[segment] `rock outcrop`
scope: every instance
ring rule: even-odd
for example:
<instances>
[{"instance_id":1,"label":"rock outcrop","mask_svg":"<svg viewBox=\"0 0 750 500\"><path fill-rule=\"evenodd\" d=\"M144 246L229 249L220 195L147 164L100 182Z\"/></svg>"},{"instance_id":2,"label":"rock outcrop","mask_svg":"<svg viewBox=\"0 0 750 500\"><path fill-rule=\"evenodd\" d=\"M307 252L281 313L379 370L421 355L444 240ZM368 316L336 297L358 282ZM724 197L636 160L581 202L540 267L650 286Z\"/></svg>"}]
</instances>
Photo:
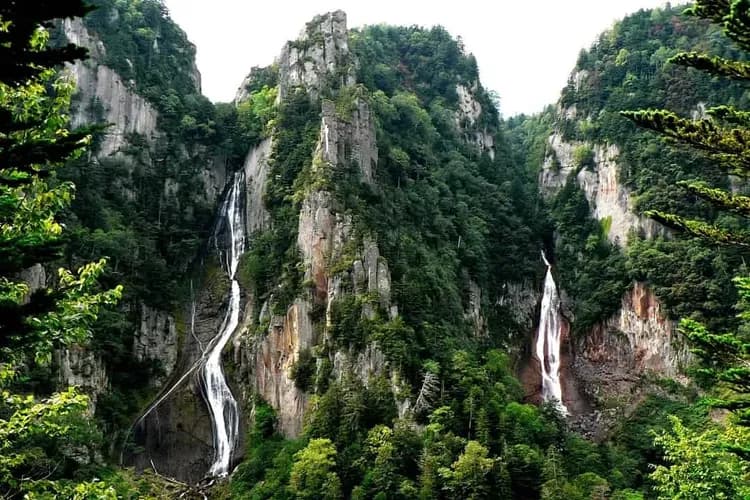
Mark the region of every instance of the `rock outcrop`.
<instances>
[{"instance_id":1,"label":"rock outcrop","mask_svg":"<svg viewBox=\"0 0 750 500\"><path fill-rule=\"evenodd\" d=\"M103 43L90 34L80 19L68 19L63 22L63 32L70 41L90 50L90 59L77 62L71 66L71 71L76 83L78 105L73 107L71 126L77 127L95 123L105 123L110 125L105 132L97 154L102 157L110 156L120 151L127 143L128 134L137 134L151 142L159 135L157 128L158 113L148 101L135 93L132 84L123 81L113 69L101 63L106 51Z\"/></svg>"},{"instance_id":2,"label":"rock outcrop","mask_svg":"<svg viewBox=\"0 0 750 500\"><path fill-rule=\"evenodd\" d=\"M497 300L496 305L505 308L511 315L513 320L519 326L518 331L531 332L538 320L538 305L541 299L541 291L534 287L530 281L525 281L520 283L507 283L503 284L502 291Z\"/></svg>"},{"instance_id":3,"label":"rock outcrop","mask_svg":"<svg viewBox=\"0 0 750 500\"><path fill-rule=\"evenodd\" d=\"M376 242L366 236L354 234L351 217L343 212L331 190L329 180L334 172L355 165L362 182L373 184L378 158L375 128L367 101L358 95L354 82L354 62L349 50L345 15L339 11L315 18L304 31L299 40L287 43L277 63L279 68L279 95L282 102L293 88L303 88L312 99L321 102L321 119L318 143L311 153L311 175L314 180L305 188L299 216L297 242L304 271L304 282L308 290L295 300L283 316L270 316L273 298L261 306L258 312L249 307L244 318L245 333L239 345L242 371L255 392L275 408L279 419L279 430L290 438L300 434L309 396L295 384L291 377L292 370L302 352L325 344L331 323L332 305L347 294L378 297L363 307L363 315L374 317L378 308L391 318L398 316L398 310L391 302L391 277L387 262L382 258ZM269 157L273 139L269 139L251 152L246 163L249 232L267 228L267 213L262 205L268 164L262 159ZM384 356L375 344L371 344L362 352L330 352L334 378L341 378L348 372L367 384L371 376L387 375L395 386L399 377L391 372ZM351 105L346 110L338 109L333 102L321 97L321 90L343 89L352 95ZM251 333L270 320L267 332ZM325 311L325 317L312 318L313 310Z\"/></svg>"},{"instance_id":4,"label":"rock outcrop","mask_svg":"<svg viewBox=\"0 0 750 500\"><path fill-rule=\"evenodd\" d=\"M172 373L176 365L179 349L177 333L174 316L141 304L140 309L140 322L139 327L134 336L133 345L133 356L138 361L154 361L158 362L161 374L154 377L149 381L153 387L161 387L168 375Z\"/></svg>"},{"instance_id":5,"label":"rock outcrop","mask_svg":"<svg viewBox=\"0 0 750 500\"><path fill-rule=\"evenodd\" d=\"M480 124L479 120L483 110L481 105L476 98L476 93L479 88L478 82L474 82L471 88L461 84L456 85L456 91L458 98L458 110L455 117L457 129L463 134L465 140L469 143L475 145L480 153L487 153L493 160L495 155L494 137L487 127Z\"/></svg>"},{"instance_id":6,"label":"rock outcrop","mask_svg":"<svg viewBox=\"0 0 750 500\"><path fill-rule=\"evenodd\" d=\"M319 153L321 160L328 165L337 166L344 166L353 161L357 164L363 180L372 185L378 161L378 152L376 140L374 123L366 100L359 98L354 98L353 108L348 116L341 116L336 110L334 103L327 101L322 102L322 116L320 149Z\"/></svg>"},{"instance_id":7,"label":"rock outcrop","mask_svg":"<svg viewBox=\"0 0 750 500\"><path fill-rule=\"evenodd\" d=\"M339 87L353 84L355 80L354 67L348 45L348 34L345 14L342 10L315 17L301 32L297 40L288 42L284 46L278 60L280 74L279 89L279 97L282 101L294 87L303 87L312 98L318 98L323 88Z\"/></svg>"},{"instance_id":8,"label":"rock outcrop","mask_svg":"<svg viewBox=\"0 0 750 500\"><path fill-rule=\"evenodd\" d=\"M40 264L36 264L22 271L20 274L19 279L28 285L28 291L24 301L28 302L32 294L46 286L47 278L47 274L45 268Z\"/></svg>"},{"instance_id":9,"label":"rock outcrop","mask_svg":"<svg viewBox=\"0 0 750 500\"><path fill-rule=\"evenodd\" d=\"M135 168L166 170L158 159L165 156L160 149L167 145L172 159L179 161L180 167L168 169L178 174L154 176L163 184L148 187L178 212L174 216L195 220L197 211L214 206L225 191L227 160L218 148L212 149L206 144L189 144L173 131L167 131L154 103L139 95L137 81L125 81L115 70L105 64L107 47L79 18L62 22L61 31L68 40L89 49L90 58L68 67L76 85L71 114L72 127L103 123L108 124L90 157L94 169L116 162L126 167L107 182L125 199L136 200L139 193L131 181ZM226 306L225 297L218 292L227 286L222 271L208 272L204 286L196 291L195 314L186 305L183 311L167 313L140 302L120 305L133 316L132 356L134 360L151 364L160 368L149 382L152 389L164 388L157 398L159 404L132 429L138 449L123 449L125 463L142 468L155 468L161 473L184 480L197 482L203 477L211 460L213 444L210 419L195 374L196 362L219 329ZM58 353L59 378L62 383L80 385L93 396L108 386L106 367L92 352L77 348ZM182 69L192 82L196 93L200 91L200 74L192 61ZM157 39L151 49L155 54L162 50ZM207 256L208 267L216 267L211 256ZM163 401L159 399L168 390L172 391ZM188 44L179 48L189 51L192 47ZM191 319L190 324L175 317Z\"/></svg>"},{"instance_id":10,"label":"rock outcrop","mask_svg":"<svg viewBox=\"0 0 750 500\"><path fill-rule=\"evenodd\" d=\"M616 144L589 144L577 141L571 142L564 140L561 133L555 131L548 140L548 154L545 159L539 178L540 189L545 196L550 197L557 193L571 176L575 176L575 181L585 194L592 211L592 216L604 223L609 241L624 248L631 231L649 238L664 233L664 228L654 221L636 214L633 205L634 201L630 190L620 182L618 159L621 152ZM576 150L586 150L591 156L591 165L579 165L576 156Z\"/></svg>"},{"instance_id":11,"label":"rock outcrop","mask_svg":"<svg viewBox=\"0 0 750 500\"><path fill-rule=\"evenodd\" d=\"M263 203L263 196L268 176L269 167L268 163L272 148L272 138L266 138L248 153L244 166L246 187L246 214L247 234L252 234L267 229L269 224L269 215Z\"/></svg>"},{"instance_id":12,"label":"rock outcrop","mask_svg":"<svg viewBox=\"0 0 750 500\"><path fill-rule=\"evenodd\" d=\"M472 327L475 337L486 337L488 325L482 309L482 290L477 283L472 280L469 281L468 301L467 306L465 309L465 317Z\"/></svg>"},{"instance_id":13,"label":"rock outcrop","mask_svg":"<svg viewBox=\"0 0 750 500\"><path fill-rule=\"evenodd\" d=\"M659 301L652 291L643 283L635 283L622 299L621 309L608 320L595 326L577 341L575 369L576 376L582 383L582 387L593 400L601 402L607 398L620 397L630 400L642 384L643 377L649 375L658 378L669 378L685 383L684 370L692 358L685 343L677 335L674 323L667 318Z\"/></svg>"},{"instance_id":14,"label":"rock outcrop","mask_svg":"<svg viewBox=\"0 0 750 500\"><path fill-rule=\"evenodd\" d=\"M272 317L267 335L254 346L252 373L255 391L278 411L279 429L286 436L297 436L301 433L304 413L307 405L308 397L306 393L298 388L290 377L292 368L298 360L301 351L312 348L317 341L310 316L309 302L298 298L283 317Z\"/></svg>"},{"instance_id":15,"label":"rock outcrop","mask_svg":"<svg viewBox=\"0 0 750 500\"><path fill-rule=\"evenodd\" d=\"M104 365L100 357L88 349L76 346L60 349L55 352L55 364L58 374L58 386L63 387L74 386L89 396L92 413L95 409L97 398L109 388L109 379Z\"/></svg>"}]
</instances>

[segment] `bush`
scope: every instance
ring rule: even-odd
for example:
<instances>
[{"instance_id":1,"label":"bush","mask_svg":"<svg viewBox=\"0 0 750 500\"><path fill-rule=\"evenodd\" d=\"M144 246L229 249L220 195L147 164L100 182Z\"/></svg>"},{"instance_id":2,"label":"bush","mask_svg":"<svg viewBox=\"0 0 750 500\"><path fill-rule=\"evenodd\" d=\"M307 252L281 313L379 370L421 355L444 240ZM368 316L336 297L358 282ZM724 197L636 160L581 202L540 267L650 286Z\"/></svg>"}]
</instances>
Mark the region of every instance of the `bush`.
<instances>
[{"instance_id":1,"label":"bush","mask_svg":"<svg viewBox=\"0 0 750 500\"><path fill-rule=\"evenodd\" d=\"M295 386L302 391L309 392L313 389L317 370L317 361L310 349L304 349L299 352L299 356L297 360L290 369L290 378L295 382Z\"/></svg>"}]
</instances>

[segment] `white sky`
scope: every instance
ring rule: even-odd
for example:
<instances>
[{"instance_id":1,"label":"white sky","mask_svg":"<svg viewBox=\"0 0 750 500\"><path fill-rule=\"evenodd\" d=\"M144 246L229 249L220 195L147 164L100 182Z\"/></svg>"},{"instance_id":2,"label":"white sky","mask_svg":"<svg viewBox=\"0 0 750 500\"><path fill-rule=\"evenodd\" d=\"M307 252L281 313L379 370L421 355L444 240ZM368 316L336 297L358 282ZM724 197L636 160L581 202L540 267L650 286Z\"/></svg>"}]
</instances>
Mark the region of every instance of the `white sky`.
<instances>
[{"instance_id":1,"label":"white sky","mask_svg":"<svg viewBox=\"0 0 750 500\"><path fill-rule=\"evenodd\" d=\"M459 1L421 0L165 0L173 18L186 32L197 48L197 62L203 78L203 93L213 101L230 101L251 66L268 66L279 53L285 41L295 39L307 21L318 14L338 9L347 11L349 27L383 23L398 25L444 26L454 37L461 35L467 51L477 56L483 86L500 93L501 111L505 116L539 111L546 105L556 102L581 49L589 47L600 32L625 15L643 8L662 6L666 0L498 0L494 1L464 0Z\"/></svg>"}]
</instances>

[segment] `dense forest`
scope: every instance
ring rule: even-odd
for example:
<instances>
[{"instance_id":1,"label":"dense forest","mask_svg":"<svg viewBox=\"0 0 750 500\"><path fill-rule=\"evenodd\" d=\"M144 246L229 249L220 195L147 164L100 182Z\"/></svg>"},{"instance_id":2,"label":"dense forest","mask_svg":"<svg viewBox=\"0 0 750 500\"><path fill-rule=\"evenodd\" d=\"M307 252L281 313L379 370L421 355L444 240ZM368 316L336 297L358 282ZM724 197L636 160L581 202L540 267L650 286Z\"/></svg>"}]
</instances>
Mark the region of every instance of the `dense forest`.
<instances>
[{"instance_id":1,"label":"dense forest","mask_svg":"<svg viewBox=\"0 0 750 500\"><path fill-rule=\"evenodd\" d=\"M477 60L444 28L373 26L349 29L342 11L317 16L270 67L252 69L232 103L213 103L201 94L194 47L160 0L34 0L0 5L0 496L4 498L377 498L658 499L750 498L750 340L750 279L747 275L748 103L750 4L747 0L699 0L692 6L639 11L613 25L582 53L558 102L537 115L502 118L495 97L480 82ZM561 345L562 401L543 395L538 355L540 311L552 307ZM549 259L561 299L550 307L541 252Z\"/></svg>"}]
</instances>

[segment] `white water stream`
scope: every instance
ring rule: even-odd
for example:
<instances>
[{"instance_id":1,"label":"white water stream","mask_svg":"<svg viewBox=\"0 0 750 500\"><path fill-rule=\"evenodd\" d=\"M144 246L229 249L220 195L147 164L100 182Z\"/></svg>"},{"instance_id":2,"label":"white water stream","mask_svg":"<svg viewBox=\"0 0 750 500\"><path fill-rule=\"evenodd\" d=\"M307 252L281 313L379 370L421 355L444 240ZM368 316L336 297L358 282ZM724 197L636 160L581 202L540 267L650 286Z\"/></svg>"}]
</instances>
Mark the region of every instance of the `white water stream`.
<instances>
[{"instance_id":1,"label":"white water stream","mask_svg":"<svg viewBox=\"0 0 750 500\"><path fill-rule=\"evenodd\" d=\"M542 252L542 257L547 267L541 309L539 326L536 343L536 355L540 362L542 381L542 400L553 402L564 415L568 414L567 409L562 402L562 390L560 378L560 352L561 338L560 301L556 285L553 278L550 264Z\"/></svg>"},{"instance_id":2,"label":"white water stream","mask_svg":"<svg viewBox=\"0 0 750 500\"><path fill-rule=\"evenodd\" d=\"M214 461L209 470L210 475L222 477L228 474L232 452L236 444L238 432L238 409L237 404L226 382L221 361L222 352L238 325L240 310L240 290L236 275L240 257L244 251L245 239L241 198L242 176L237 174L223 208L223 214L226 220L230 246L226 249L225 258L226 270L231 283L228 309L219 333L211 347L202 370L202 375L207 403L211 414L214 439Z\"/></svg>"},{"instance_id":3,"label":"white water stream","mask_svg":"<svg viewBox=\"0 0 750 500\"><path fill-rule=\"evenodd\" d=\"M220 256L230 280L230 292L227 312L217 336L212 339L206 351L200 341L195 335L195 323L196 307L194 298L191 313L191 332L201 350L201 356L170 386L164 389L156 399L136 421L133 427L137 426L179 388L196 370L200 370L201 380L212 421L214 448L215 452L213 462L209 470L209 475L222 478L228 474L232 455L237 442L239 417L238 406L226 382L221 362L222 352L238 325L240 310L240 289L236 276L239 260L245 248L245 236L241 190L244 180L242 174L238 173L234 178L232 187L222 205L221 216L227 226L217 225L217 233L221 233L225 226L229 240L228 248Z\"/></svg>"}]
</instances>

